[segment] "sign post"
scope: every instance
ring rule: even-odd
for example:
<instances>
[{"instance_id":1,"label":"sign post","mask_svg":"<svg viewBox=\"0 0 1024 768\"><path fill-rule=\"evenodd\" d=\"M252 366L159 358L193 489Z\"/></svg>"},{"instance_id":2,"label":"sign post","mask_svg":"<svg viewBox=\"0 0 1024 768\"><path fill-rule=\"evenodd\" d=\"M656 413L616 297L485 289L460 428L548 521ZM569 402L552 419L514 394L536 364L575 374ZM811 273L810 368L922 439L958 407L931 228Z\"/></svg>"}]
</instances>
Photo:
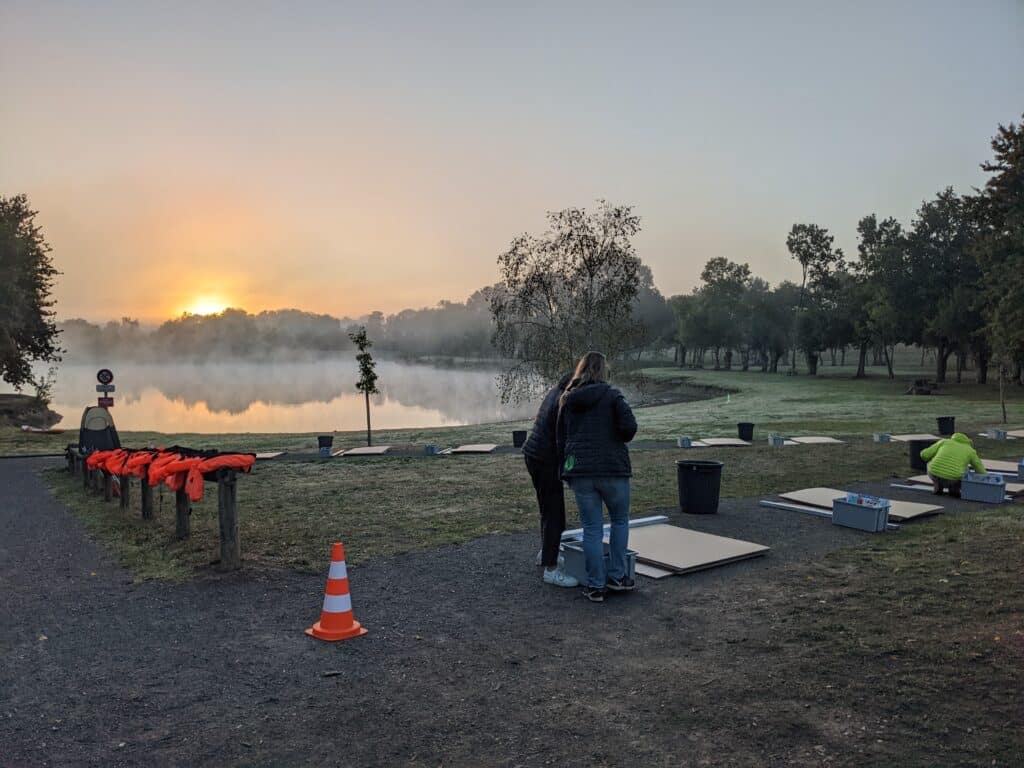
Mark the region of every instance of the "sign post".
<instances>
[{"instance_id":1,"label":"sign post","mask_svg":"<svg viewBox=\"0 0 1024 768\"><path fill-rule=\"evenodd\" d=\"M115 391L115 387L112 382L114 377L112 371L103 367L97 372L96 376L98 383L95 390L102 395L97 400L99 407L108 408L113 407L115 401L109 395Z\"/></svg>"}]
</instances>

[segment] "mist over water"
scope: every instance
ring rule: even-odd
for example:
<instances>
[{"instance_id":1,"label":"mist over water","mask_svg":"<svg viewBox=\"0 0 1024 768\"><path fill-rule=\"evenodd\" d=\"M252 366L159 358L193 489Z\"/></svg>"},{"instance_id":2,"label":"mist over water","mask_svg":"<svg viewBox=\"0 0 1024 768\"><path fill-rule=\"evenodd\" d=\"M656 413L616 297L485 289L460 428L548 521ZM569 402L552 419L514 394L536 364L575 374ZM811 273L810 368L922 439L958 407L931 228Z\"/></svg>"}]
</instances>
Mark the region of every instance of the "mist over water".
<instances>
[{"instance_id":1,"label":"mist over water","mask_svg":"<svg viewBox=\"0 0 1024 768\"><path fill-rule=\"evenodd\" d=\"M114 416L118 429L169 432L321 432L365 429L365 406L363 396L354 387L359 374L354 359L337 359L269 364L254 362L153 364L123 362L110 366L115 373ZM537 403L506 407L500 403L495 382L497 370L451 369L381 360L377 364L381 394L371 398L372 420L375 429L408 428L463 425L533 417ZM57 374L52 408L63 415L62 428L76 428L83 407L97 401L95 372L101 365L63 364Z\"/></svg>"}]
</instances>

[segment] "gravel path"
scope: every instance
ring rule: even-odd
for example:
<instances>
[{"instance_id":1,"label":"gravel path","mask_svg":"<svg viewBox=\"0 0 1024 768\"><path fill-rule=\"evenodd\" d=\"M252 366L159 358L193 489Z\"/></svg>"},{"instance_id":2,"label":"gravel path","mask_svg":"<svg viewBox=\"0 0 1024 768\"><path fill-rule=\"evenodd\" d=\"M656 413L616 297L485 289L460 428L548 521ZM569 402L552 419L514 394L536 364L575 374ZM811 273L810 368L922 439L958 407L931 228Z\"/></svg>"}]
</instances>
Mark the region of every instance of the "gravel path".
<instances>
[{"instance_id":1,"label":"gravel path","mask_svg":"<svg viewBox=\"0 0 1024 768\"><path fill-rule=\"evenodd\" d=\"M802 514L760 511L755 500L727 500L716 517L672 517L678 524L770 544L770 556L697 574L643 583L638 593L592 606L575 591L544 587L532 563L538 542L533 534L488 536L466 544L392 558L350 570L356 615L371 634L347 643L315 642L301 631L318 617L325 577L267 571L205 576L186 584L136 583L89 539L78 522L46 491L37 472L59 462L13 459L0 467L0 766L150 765L672 765L711 764L814 765L795 758L825 738L810 726L782 744L770 736L743 736L760 761L713 761L722 740L706 680L744 674L734 645L767 630L753 607L779 572L868 536ZM701 727L677 728L678 713L708 711ZM925 501L928 496L906 492L900 498Z\"/></svg>"}]
</instances>

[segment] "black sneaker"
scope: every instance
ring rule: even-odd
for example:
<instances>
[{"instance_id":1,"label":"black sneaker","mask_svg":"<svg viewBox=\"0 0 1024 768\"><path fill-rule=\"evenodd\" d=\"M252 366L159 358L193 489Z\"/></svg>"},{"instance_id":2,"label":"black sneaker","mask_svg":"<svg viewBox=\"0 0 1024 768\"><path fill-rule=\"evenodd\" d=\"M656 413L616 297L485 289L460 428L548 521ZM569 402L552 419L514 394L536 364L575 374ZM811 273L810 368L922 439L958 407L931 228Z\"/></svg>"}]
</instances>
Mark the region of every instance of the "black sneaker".
<instances>
[{"instance_id":1,"label":"black sneaker","mask_svg":"<svg viewBox=\"0 0 1024 768\"><path fill-rule=\"evenodd\" d=\"M636 590L636 585L635 580L627 577L620 579L609 578L607 580L606 588L613 592L626 592Z\"/></svg>"},{"instance_id":2,"label":"black sneaker","mask_svg":"<svg viewBox=\"0 0 1024 768\"><path fill-rule=\"evenodd\" d=\"M600 603L604 601L605 595L605 590L603 589L588 586L583 588L583 594L590 602Z\"/></svg>"}]
</instances>

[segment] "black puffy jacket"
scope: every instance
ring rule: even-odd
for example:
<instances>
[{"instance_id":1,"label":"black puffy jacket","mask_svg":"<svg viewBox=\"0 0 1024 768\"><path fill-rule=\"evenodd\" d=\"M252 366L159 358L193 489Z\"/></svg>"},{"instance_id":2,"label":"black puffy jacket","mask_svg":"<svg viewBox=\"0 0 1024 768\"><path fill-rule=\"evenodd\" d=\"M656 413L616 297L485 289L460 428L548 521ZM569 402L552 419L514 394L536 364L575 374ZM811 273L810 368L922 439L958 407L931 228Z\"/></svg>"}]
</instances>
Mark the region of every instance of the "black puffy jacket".
<instances>
[{"instance_id":1,"label":"black puffy jacket","mask_svg":"<svg viewBox=\"0 0 1024 768\"><path fill-rule=\"evenodd\" d=\"M570 391L559 413L557 436L560 453L564 458L562 477L568 479L574 477L628 477L632 474L627 443L633 439L637 430L637 423L630 407L620 391L605 383L591 383Z\"/></svg>"},{"instance_id":2,"label":"black puffy jacket","mask_svg":"<svg viewBox=\"0 0 1024 768\"><path fill-rule=\"evenodd\" d=\"M545 396L537 413L534 424L522 450L525 455L537 461L552 464L561 464L561 455L557 452L556 435L560 397L565 388L571 380L572 374L568 373Z\"/></svg>"}]
</instances>

